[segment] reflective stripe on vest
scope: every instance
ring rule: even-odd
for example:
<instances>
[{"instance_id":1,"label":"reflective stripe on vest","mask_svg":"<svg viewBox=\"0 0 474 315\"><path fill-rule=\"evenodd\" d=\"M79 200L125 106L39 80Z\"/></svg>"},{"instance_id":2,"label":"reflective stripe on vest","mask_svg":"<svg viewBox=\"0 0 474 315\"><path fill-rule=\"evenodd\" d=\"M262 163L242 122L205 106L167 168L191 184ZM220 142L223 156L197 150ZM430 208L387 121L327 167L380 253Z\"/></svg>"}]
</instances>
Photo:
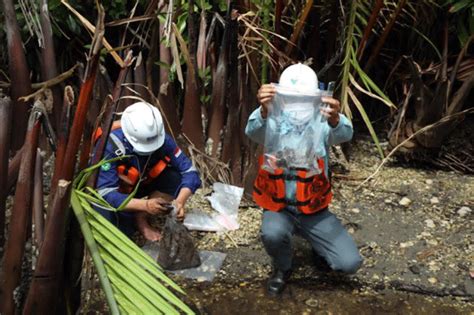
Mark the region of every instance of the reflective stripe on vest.
<instances>
[{"instance_id":1,"label":"reflective stripe on vest","mask_svg":"<svg viewBox=\"0 0 474 315\"><path fill-rule=\"evenodd\" d=\"M311 214L323 209L328 206L332 198L331 186L324 173L308 176L307 170L298 170L296 174L284 174L284 170L280 168L274 169L272 173L261 167L264 158L260 156L259 163L260 167L254 185L253 197L255 202L260 206L265 209L273 211L279 211L288 205L294 206L303 213L307 214ZM295 201L290 201L285 198L285 180L291 180L296 181L296 192ZM324 161L319 158L318 163L319 168L324 170Z\"/></svg>"}]
</instances>

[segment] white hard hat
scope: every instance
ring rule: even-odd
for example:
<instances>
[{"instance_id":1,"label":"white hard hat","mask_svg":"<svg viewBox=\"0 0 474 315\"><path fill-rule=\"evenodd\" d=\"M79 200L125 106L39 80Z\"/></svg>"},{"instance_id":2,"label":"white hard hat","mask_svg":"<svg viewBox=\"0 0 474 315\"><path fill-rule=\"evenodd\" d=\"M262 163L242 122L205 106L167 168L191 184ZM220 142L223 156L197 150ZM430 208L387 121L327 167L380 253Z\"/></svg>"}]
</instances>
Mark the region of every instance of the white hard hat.
<instances>
[{"instance_id":1,"label":"white hard hat","mask_svg":"<svg viewBox=\"0 0 474 315\"><path fill-rule=\"evenodd\" d=\"M282 88L299 93L306 93L313 94L318 91L318 80L316 74L309 66L299 63L297 63L286 68L282 73L279 80L279 84Z\"/></svg>"},{"instance_id":2,"label":"white hard hat","mask_svg":"<svg viewBox=\"0 0 474 315\"><path fill-rule=\"evenodd\" d=\"M136 152L146 155L152 153L163 145L165 137L165 134L162 117L158 109L150 104L145 102L137 102L126 108L122 115L121 122L121 126L125 137L133 147Z\"/></svg>"}]
</instances>

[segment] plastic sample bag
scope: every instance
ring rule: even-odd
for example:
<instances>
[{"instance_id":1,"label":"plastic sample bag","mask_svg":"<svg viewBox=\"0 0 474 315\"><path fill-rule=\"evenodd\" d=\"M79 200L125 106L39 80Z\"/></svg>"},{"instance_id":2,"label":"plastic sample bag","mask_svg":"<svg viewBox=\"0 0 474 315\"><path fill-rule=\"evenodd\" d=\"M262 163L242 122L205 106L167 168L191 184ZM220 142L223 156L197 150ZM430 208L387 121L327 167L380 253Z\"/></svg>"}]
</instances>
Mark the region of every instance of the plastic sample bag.
<instances>
[{"instance_id":1,"label":"plastic sample bag","mask_svg":"<svg viewBox=\"0 0 474 315\"><path fill-rule=\"evenodd\" d=\"M199 266L201 262L199 254L196 248L192 237L189 232L183 224L177 222L175 218L168 216L165 223L162 233L162 238L159 243L160 244L157 261L165 270L174 270L190 268Z\"/></svg>"},{"instance_id":2,"label":"plastic sample bag","mask_svg":"<svg viewBox=\"0 0 474 315\"><path fill-rule=\"evenodd\" d=\"M277 91L272 101L267 118L267 124L264 147L264 159L262 167L271 173L277 169L290 170L303 169L315 174L321 173L317 160L323 155L323 152L318 152L325 122L321 117L320 108L322 104L321 100L322 92L319 90L313 93L303 93L275 84L276 90Z\"/></svg>"},{"instance_id":3,"label":"plastic sample bag","mask_svg":"<svg viewBox=\"0 0 474 315\"><path fill-rule=\"evenodd\" d=\"M213 281L217 273L221 268L224 261L226 257L225 253L209 251L200 251L199 253L201 264L197 267L180 270L169 271L176 274L189 279L194 279L200 282L205 281ZM155 260L157 260L160 246L158 242L147 242L142 248L142 250Z\"/></svg>"},{"instance_id":4,"label":"plastic sample bag","mask_svg":"<svg viewBox=\"0 0 474 315\"><path fill-rule=\"evenodd\" d=\"M192 211L186 214L183 224L190 230L194 230L212 232L222 231L225 228L222 226L210 215L201 211L193 209Z\"/></svg>"},{"instance_id":5,"label":"plastic sample bag","mask_svg":"<svg viewBox=\"0 0 474 315\"><path fill-rule=\"evenodd\" d=\"M238 210L241 200L243 193L243 188L218 182L213 184L213 193L207 198L210 202L212 208L218 212L212 215L213 220L216 222L226 230L235 230L239 228L238 217Z\"/></svg>"},{"instance_id":6,"label":"plastic sample bag","mask_svg":"<svg viewBox=\"0 0 474 315\"><path fill-rule=\"evenodd\" d=\"M211 196L206 197L210 202L213 209L217 211L210 214L205 213L202 211L194 209L186 215L183 224L190 230L194 230L216 232L226 230L235 230L239 228L238 217L238 210L243 193L243 188L218 182L213 184L213 192Z\"/></svg>"}]
</instances>

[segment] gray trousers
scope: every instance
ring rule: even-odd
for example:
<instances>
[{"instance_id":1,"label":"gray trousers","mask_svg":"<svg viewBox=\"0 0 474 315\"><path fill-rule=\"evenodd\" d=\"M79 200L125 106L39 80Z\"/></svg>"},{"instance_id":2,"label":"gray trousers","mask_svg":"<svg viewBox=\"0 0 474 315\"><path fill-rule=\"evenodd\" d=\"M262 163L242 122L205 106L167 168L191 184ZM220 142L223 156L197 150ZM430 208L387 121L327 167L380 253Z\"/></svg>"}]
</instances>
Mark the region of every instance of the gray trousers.
<instances>
[{"instance_id":1,"label":"gray trousers","mask_svg":"<svg viewBox=\"0 0 474 315\"><path fill-rule=\"evenodd\" d=\"M362 262L358 249L352 238L335 215L326 209L310 215L304 214L292 207L290 207L278 212L264 210L261 231L262 241L267 252L273 260L274 267L284 271L291 269L293 252L291 243L293 234L297 232L310 242L314 250L327 261L332 270L347 273L355 273L359 268Z\"/></svg>"}]
</instances>

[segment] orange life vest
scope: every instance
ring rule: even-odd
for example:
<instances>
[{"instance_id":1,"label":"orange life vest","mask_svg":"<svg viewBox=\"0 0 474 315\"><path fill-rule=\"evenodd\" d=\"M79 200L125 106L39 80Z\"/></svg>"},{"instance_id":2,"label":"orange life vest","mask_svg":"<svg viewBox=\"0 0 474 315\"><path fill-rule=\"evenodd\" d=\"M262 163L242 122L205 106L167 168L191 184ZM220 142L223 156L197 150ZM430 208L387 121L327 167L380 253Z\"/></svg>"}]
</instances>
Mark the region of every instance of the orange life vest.
<instances>
[{"instance_id":1,"label":"orange life vest","mask_svg":"<svg viewBox=\"0 0 474 315\"><path fill-rule=\"evenodd\" d=\"M117 167L118 176L120 180L120 184L119 191L123 193L131 193L139 181L140 179L140 174L139 170L135 167L126 163L120 163ZM149 183L159 176L169 164L171 160L169 156L165 156L161 159L151 167L142 182L145 184ZM103 131L99 126L93 135L93 143L97 142L103 133ZM111 131L121 128L121 124L120 121L114 121L112 125ZM113 143L116 140L111 139ZM121 153L124 154L125 152Z\"/></svg>"},{"instance_id":2,"label":"orange life vest","mask_svg":"<svg viewBox=\"0 0 474 315\"><path fill-rule=\"evenodd\" d=\"M280 211L288 205L296 206L298 210L305 214L311 214L320 211L327 207L332 199L331 185L324 173L324 163L323 159L318 159L318 165L323 171L319 174L308 176L308 171L304 170L296 170L296 175L284 174L283 168L275 168L270 172L262 168L263 157L260 157L258 174L254 183L253 199L258 205L267 210L274 211ZM285 180L296 180L296 191L295 202L290 201L285 198Z\"/></svg>"}]
</instances>

